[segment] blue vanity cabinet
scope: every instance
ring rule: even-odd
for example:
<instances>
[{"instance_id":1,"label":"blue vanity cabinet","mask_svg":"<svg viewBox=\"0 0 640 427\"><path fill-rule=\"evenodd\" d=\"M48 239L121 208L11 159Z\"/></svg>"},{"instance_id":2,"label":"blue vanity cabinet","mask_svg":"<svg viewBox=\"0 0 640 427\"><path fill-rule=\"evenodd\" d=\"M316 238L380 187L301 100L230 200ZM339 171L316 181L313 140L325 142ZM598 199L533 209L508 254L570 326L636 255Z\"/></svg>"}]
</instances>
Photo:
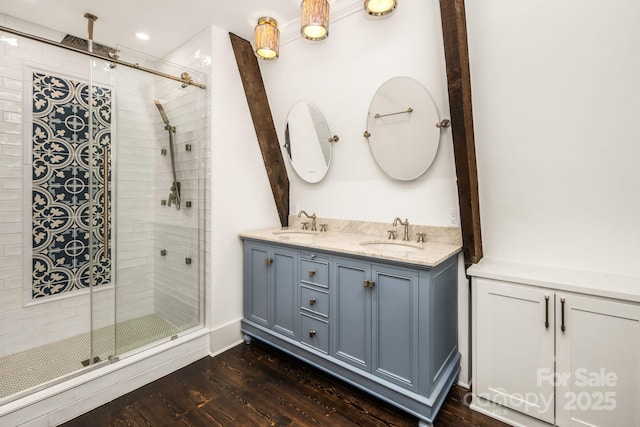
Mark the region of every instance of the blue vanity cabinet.
<instances>
[{"instance_id":1,"label":"blue vanity cabinet","mask_svg":"<svg viewBox=\"0 0 640 427\"><path fill-rule=\"evenodd\" d=\"M244 317L260 325L268 328L285 336L296 338L298 312L297 297L298 278L297 271L297 251L282 247L251 242L246 242L244 253Z\"/></svg>"},{"instance_id":2,"label":"blue vanity cabinet","mask_svg":"<svg viewBox=\"0 0 640 427\"><path fill-rule=\"evenodd\" d=\"M416 416L421 426L430 426L459 372L460 356L457 345L457 254L432 267L324 250L312 252L304 246L245 238L244 316L242 327L246 342L256 338L297 357L318 368L377 396Z\"/></svg>"},{"instance_id":3,"label":"blue vanity cabinet","mask_svg":"<svg viewBox=\"0 0 640 427\"><path fill-rule=\"evenodd\" d=\"M334 342L332 353L334 357L409 390L417 390L419 367L419 281L419 270L360 262L345 258L336 258L334 262L335 270L335 284L333 305L335 310L332 334Z\"/></svg>"}]
</instances>

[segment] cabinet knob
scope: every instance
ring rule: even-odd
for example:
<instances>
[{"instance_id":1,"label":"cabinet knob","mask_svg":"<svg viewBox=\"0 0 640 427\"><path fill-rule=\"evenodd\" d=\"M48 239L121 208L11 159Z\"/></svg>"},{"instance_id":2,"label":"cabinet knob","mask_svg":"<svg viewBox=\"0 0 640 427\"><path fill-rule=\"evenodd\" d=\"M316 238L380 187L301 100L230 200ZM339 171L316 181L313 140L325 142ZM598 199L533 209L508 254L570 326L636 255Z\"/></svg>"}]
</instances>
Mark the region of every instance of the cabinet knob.
<instances>
[{"instance_id":1,"label":"cabinet knob","mask_svg":"<svg viewBox=\"0 0 640 427\"><path fill-rule=\"evenodd\" d=\"M309 272L308 273L310 277L313 277L316 273L316 271L314 270L309 270Z\"/></svg>"},{"instance_id":2,"label":"cabinet knob","mask_svg":"<svg viewBox=\"0 0 640 427\"><path fill-rule=\"evenodd\" d=\"M375 286L375 282L373 281L368 280L364 280L363 285L364 287L369 288L374 288Z\"/></svg>"},{"instance_id":3,"label":"cabinet knob","mask_svg":"<svg viewBox=\"0 0 640 427\"><path fill-rule=\"evenodd\" d=\"M314 304L315 306L316 300L315 298L311 298L310 300L309 298L309 305L313 306Z\"/></svg>"},{"instance_id":4,"label":"cabinet knob","mask_svg":"<svg viewBox=\"0 0 640 427\"><path fill-rule=\"evenodd\" d=\"M316 331L314 330L310 330L309 333L309 337L313 338L316 335Z\"/></svg>"},{"instance_id":5,"label":"cabinet knob","mask_svg":"<svg viewBox=\"0 0 640 427\"><path fill-rule=\"evenodd\" d=\"M274 261L270 258L265 258L264 262L266 266L267 265L271 265L273 262Z\"/></svg>"}]
</instances>

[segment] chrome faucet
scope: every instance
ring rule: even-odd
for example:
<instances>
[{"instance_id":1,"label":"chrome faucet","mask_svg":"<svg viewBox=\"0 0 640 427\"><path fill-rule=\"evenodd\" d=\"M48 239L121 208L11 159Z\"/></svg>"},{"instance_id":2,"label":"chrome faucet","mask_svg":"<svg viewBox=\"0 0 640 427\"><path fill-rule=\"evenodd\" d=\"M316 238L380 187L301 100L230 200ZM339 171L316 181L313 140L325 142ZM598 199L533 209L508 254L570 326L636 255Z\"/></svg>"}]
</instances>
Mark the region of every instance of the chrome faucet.
<instances>
[{"instance_id":1,"label":"chrome faucet","mask_svg":"<svg viewBox=\"0 0 640 427\"><path fill-rule=\"evenodd\" d=\"M409 223L408 219L405 219L404 222L398 217L396 217L393 222L392 226L403 225L404 227L404 232L403 241L408 241L410 240L409 235Z\"/></svg>"},{"instance_id":2,"label":"chrome faucet","mask_svg":"<svg viewBox=\"0 0 640 427\"><path fill-rule=\"evenodd\" d=\"M314 213L310 216L303 210L302 210L298 213L298 217L301 217L302 213L303 214L308 218L312 220L311 229L311 231L317 231L316 218L317 218L315 213Z\"/></svg>"}]
</instances>

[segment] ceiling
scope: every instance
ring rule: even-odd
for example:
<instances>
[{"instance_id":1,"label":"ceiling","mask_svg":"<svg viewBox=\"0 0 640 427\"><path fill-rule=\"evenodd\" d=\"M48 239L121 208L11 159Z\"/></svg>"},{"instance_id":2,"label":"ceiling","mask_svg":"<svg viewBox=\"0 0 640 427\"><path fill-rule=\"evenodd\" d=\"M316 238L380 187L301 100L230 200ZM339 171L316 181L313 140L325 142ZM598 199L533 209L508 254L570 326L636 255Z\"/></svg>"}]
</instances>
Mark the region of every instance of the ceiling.
<instances>
[{"instance_id":1,"label":"ceiling","mask_svg":"<svg viewBox=\"0 0 640 427\"><path fill-rule=\"evenodd\" d=\"M259 17L268 16L275 18L281 28L298 20L300 13L300 0L236 0L232 1L212 0L193 0L186 2L174 0L4 0L0 6L0 13L38 24L71 35L87 38L87 20L83 15L88 12L98 17L94 25L94 41L113 47L121 45L159 57L163 57L199 32L212 25L234 33L250 41L253 37L253 30ZM339 4L353 3L353 0L332 0L332 16ZM151 38L147 41L141 41L134 36L138 32L147 33Z\"/></svg>"}]
</instances>

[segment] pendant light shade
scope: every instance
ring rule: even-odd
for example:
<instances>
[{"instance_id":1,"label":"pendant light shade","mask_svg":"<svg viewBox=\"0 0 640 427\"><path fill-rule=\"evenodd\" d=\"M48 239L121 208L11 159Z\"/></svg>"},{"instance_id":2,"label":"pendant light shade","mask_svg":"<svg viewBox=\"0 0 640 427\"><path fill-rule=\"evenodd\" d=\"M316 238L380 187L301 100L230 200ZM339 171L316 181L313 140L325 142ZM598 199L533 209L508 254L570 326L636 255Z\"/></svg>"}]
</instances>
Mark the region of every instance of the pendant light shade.
<instances>
[{"instance_id":1,"label":"pendant light shade","mask_svg":"<svg viewBox=\"0 0 640 427\"><path fill-rule=\"evenodd\" d=\"M277 22L275 19L266 17L259 18L257 26L255 28L255 52L258 57L267 60L273 60L278 58L279 52L279 31L277 27Z\"/></svg>"},{"instance_id":2,"label":"pendant light shade","mask_svg":"<svg viewBox=\"0 0 640 427\"><path fill-rule=\"evenodd\" d=\"M365 10L369 15L378 16L386 15L392 12L396 8L397 4L397 0L364 0L364 6Z\"/></svg>"},{"instance_id":3,"label":"pendant light shade","mask_svg":"<svg viewBox=\"0 0 640 427\"><path fill-rule=\"evenodd\" d=\"M328 0L302 0L301 6L302 10L301 21L301 35L305 38L310 40L317 41L325 39L328 35L330 5Z\"/></svg>"}]
</instances>

